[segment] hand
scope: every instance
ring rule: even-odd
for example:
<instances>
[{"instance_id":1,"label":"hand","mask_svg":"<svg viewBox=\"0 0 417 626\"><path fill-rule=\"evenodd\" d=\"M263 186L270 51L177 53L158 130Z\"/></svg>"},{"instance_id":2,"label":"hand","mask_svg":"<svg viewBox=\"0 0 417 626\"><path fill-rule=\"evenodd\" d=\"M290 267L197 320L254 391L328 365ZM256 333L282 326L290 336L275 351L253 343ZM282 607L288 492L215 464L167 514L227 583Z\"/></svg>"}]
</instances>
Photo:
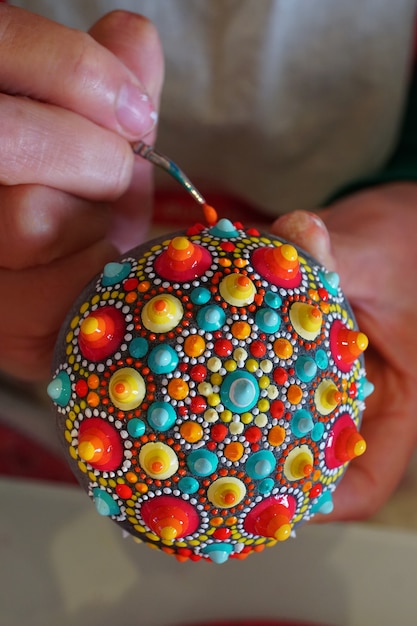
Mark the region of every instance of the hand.
<instances>
[{"instance_id":1,"label":"hand","mask_svg":"<svg viewBox=\"0 0 417 626\"><path fill-rule=\"evenodd\" d=\"M404 183L380 186L348 196L319 213L323 223L313 214L298 212L278 218L273 227L273 232L309 250L320 262L339 273L341 286L352 306L360 329L368 336L370 343L365 355L367 377L375 386L374 393L368 397L361 431L367 443L366 453L352 462L335 492L333 513L324 517L324 521L368 518L384 504L401 479L417 443L417 295L416 288L417 247L415 241L417 225L417 183Z\"/></svg>"},{"instance_id":2,"label":"hand","mask_svg":"<svg viewBox=\"0 0 417 626\"><path fill-rule=\"evenodd\" d=\"M151 165L132 154L130 142L143 138L151 144L155 138L156 113L163 76L162 54L156 30L145 18L121 11L112 12L95 24L88 34L69 29L19 9L0 4L0 135L2 139L2 157L0 161L0 369L22 379L43 380L48 378L52 352L57 332L74 299L86 283L117 253L140 243L149 221L152 191Z\"/></svg>"}]
</instances>

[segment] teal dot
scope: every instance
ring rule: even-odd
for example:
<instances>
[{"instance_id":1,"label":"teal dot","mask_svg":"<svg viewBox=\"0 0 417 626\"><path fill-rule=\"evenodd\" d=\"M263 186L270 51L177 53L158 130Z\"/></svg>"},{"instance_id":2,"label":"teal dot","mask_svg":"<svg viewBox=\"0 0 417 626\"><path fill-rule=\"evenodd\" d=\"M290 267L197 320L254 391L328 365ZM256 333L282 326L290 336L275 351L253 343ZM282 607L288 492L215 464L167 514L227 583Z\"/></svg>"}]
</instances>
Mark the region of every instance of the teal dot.
<instances>
[{"instance_id":1,"label":"teal dot","mask_svg":"<svg viewBox=\"0 0 417 626\"><path fill-rule=\"evenodd\" d=\"M155 430L163 432L172 427L175 423L177 415L172 405L166 402L159 401L152 403L148 410L147 419L150 426Z\"/></svg>"},{"instance_id":2,"label":"teal dot","mask_svg":"<svg viewBox=\"0 0 417 626\"><path fill-rule=\"evenodd\" d=\"M203 449L199 450L195 450L190 453L187 459L187 465L191 472L197 476L203 477L204 476L208 476L214 472L217 468L218 462L218 458L216 454L210 451Z\"/></svg>"},{"instance_id":3,"label":"teal dot","mask_svg":"<svg viewBox=\"0 0 417 626\"><path fill-rule=\"evenodd\" d=\"M263 450L253 454L246 462L246 471L249 476L254 479L261 479L265 478L274 471L276 465L276 461L275 457L271 451L267 450Z\"/></svg>"},{"instance_id":4,"label":"teal dot","mask_svg":"<svg viewBox=\"0 0 417 626\"><path fill-rule=\"evenodd\" d=\"M325 427L323 423L320 422L315 424L312 430L311 435L312 440L316 442L321 440L323 436Z\"/></svg>"},{"instance_id":5,"label":"teal dot","mask_svg":"<svg viewBox=\"0 0 417 626\"><path fill-rule=\"evenodd\" d=\"M96 507L98 513L103 516L108 516L117 515L120 513L120 509L117 503L107 491L97 487L93 489L93 500Z\"/></svg>"},{"instance_id":6,"label":"teal dot","mask_svg":"<svg viewBox=\"0 0 417 626\"><path fill-rule=\"evenodd\" d=\"M178 484L178 488L184 493L189 494L195 493L198 489L199 488L199 484L197 480L195 478L191 477L184 477L179 480Z\"/></svg>"},{"instance_id":7,"label":"teal dot","mask_svg":"<svg viewBox=\"0 0 417 626\"><path fill-rule=\"evenodd\" d=\"M258 488L259 494L260 492L263 496L271 492L274 486L274 480L271 478L265 478L259 483Z\"/></svg>"},{"instance_id":8,"label":"teal dot","mask_svg":"<svg viewBox=\"0 0 417 626\"><path fill-rule=\"evenodd\" d=\"M233 551L233 546L228 543L219 542L217 543L209 544L202 549L203 554L207 554L213 562L217 564L221 564L226 562Z\"/></svg>"},{"instance_id":9,"label":"teal dot","mask_svg":"<svg viewBox=\"0 0 417 626\"><path fill-rule=\"evenodd\" d=\"M146 427L145 423L140 419L138 418L133 418L128 422L127 427L128 433L133 437L139 437L143 435L145 433Z\"/></svg>"},{"instance_id":10,"label":"teal dot","mask_svg":"<svg viewBox=\"0 0 417 626\"><path fill-rule=\"evenodd\" d=\"M282 304L282 299L277 292L267 291L264 298L266 304L272 308L275 309L279 308Z\"/></svg>"},{"instance_id":11,"label":"teal dot","mask_svg":"<svg viewBox=\"0 0 417 626\"><path fill-rule=\"evenodd\" d=\"M103 270L102 283L103 286L111 286L121 282L123 280L128 276L131 270L131 265L129 262L119 263L115 262L111 262L106 264Z\"/></svg>"},{"instance_id":12,"label":"teal dot","mask_svg":"<svg viewBox=\"0 0 417 626\"><path fill-rule=\"evenodd\" d=\"M303 382L310 382L315 376L317 372L317 363L310 356L300 355L297 360L295 367L296 373L299 379Z\"/></svg>"},{"instance_id":13,"label":"teal dot","mask_svg":"<svg viewBox=\"0 0 417 626\"><path fill-rule=\"evenodd\" d=\"M293 433L296 437L303 437L313 429L314 424L313 419L309 411L305 409L301 409L295 412L291 420L291 429Z\"/></svg>"},{"instance_id":14,"label":"teal dot","mask_svg":"<svg viewBox=\"0 0 417 626\"><path fill-rule=\"evenodd\" d=\"M315 503L311 506L311 513L316 514L314 513L328 514L332 512L334 507L333 502L332 496L331 492L327 490L320 495Z\"/></svg>"},{"instance_id":15,"label":"teal dot","mask_svg":"<svg viewBox=\"0 0 417 626\"><path fill-rule=\"evenodd\" d=\"M277 312L272 309L268 308L262 308L257 311L255 318L255 322L260 330L263 332L272 334L278 331L281 325L281 319Z\"/></svg>"},{"instance_id":16,"label":"teal dot","mask_svg":"<svg viewBox=\"0 0 417 626\"><path fill-rule=\"evenodd\" d=\"M67 406L71 396L71 382L68 373L62 370L55 377L49 384L47 388L47 392L50 398L59 406L63 407Z\"/></svg>"},{"instance_id":17,"label":"teal dot","mask_svg":"<svg viewBox=\"0 0 417 626\"><path fill-rule=\"evenodd\" d=\"M152 349L148 357L148 365L153 372L157 374L162 374L169 373L175 370L179 361L176 351L170 345L161 345Z\"/></svg>"},{"instance_id":18,"label":"teal dot","mask_svg":"<svg viewBox=\"0 0 417 626\"><path fill-rule=\"evenodd\" d=\"M258 382L251 374L245 371L237 370L230 373L224 378L220 391L221 402L229 409L240 414L250 410L255 406L258 400L260 392Z\"/></svg>"},{"instance_id":19,"label":"teal dot","mask_svg":"<svg viewBox=\"0 0 417 626\"><path fill-rule=\"evenodd\" d=\"M132 357L137 358L141 358L145 356L148 351L148 342L146 339L139 337L133 339L129 345L129 352Z\"/></svg>"},{"instance_id":20,"label":"teal dot","mask_svg":"<svg viewBox=\"0 0 417 626\"><path fill-rule=\"evenodd\" d=\"M319 278L323 284L323 285L331 295L336 296L338 293L339 284L340 280L339 275L335 272L319 271Z\"/></svg>"},{"instance_id":21,"label":"teal dot","mask_svg":"<svg viewBox=\"0 0 417 626\"><path fill-rule=\"evenodd\" d=\"M194 304L201 305L205 304L210 301L211 296L210 291L207 289L202 287L198 287L198 288L193 289L190 295L191 300Z\"/></svg>"},{"instance_id":22,"label":"teal dot","mask_svg":"<svg viewBox=\"0 0 417 626\"><path fill-rule=\"evenodd\" d=\"M320 349L316 352L315 356L315 360L317 364L318 367L322 370L326 369L328 366L328 358L327 354L324 350Z\"/></svg>"},{"instance_id":23,"label":"teal dot","mask_svg":"<svg viewBox=\"0 0 417 626\"><path fill-rule=\"evenodd\" d=\"M226 315L223 309L216 305L209 305L201 308L197 313L197 320L198 326L202 329L206 331L212 331L219 330L224 324L226 319Z\"/></svg>"},{"instance_id":24,"label":"teal dot","mask_svg":"<svg viewBox=\"0 0 417 626\"><path fill-rule=\"evenodd\" d=\"M221 218L213 227L210 228L209 233L213 236L218 237L224 239L235 237L239 234L237 230L234 226L231 221L225 218Z\"/></svg>"}]
</instances>

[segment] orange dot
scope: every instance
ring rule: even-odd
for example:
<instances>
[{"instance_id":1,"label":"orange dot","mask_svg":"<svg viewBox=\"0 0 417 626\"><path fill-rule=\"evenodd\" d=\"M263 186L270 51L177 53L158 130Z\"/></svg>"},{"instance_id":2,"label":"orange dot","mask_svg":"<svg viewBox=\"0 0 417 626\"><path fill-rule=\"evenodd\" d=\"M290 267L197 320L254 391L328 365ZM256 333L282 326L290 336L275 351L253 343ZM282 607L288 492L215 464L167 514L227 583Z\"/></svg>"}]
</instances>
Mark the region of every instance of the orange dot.
<instances>
[{"instance_id":1,"label":"orange dot","mask_svg":"<svg viewBox=\"0 0 417 626\"><path fill-rule=\"evenodd\" d=\"M283 338L280 338L275 341L273 345L275 354L282 359L287 359L291 357L293 352L293 348L291 344L288 340Z\"/></svg>"},{"instance_id":2,"label":"orange dot","mask_svg":"<svg viewBox=\"0 0 417 626\"><path fill-rule=\"evenodd\" d=\"M231 331L234 337L238 339L245 339L250 336L251 328L250 326L247 322L243 321L233 322L231 329Z\"/></svg>"},{"instance_id":3,"label":"orange dot","mask_svg":"<svg viewBox=\"0 0 417 626\"><path fill-rule=\"evenodd\" d=\"M180 434L186 441L190 443L194 443L198 441L202 438L203 434L203 430L200 424L192 421L188 421L183 423L180 428Z\"/></svg>"},{"instance_id":4,"label":"orange dot","mask_svg":"<svg viewBox=\"0 0 417 626\"><path fill-rule=\"evenodd\" d=\"M93 391L92 391L88 393L86 400L87 400L87 404L92 407L96 407L99 405L100 401L99 397L97 393Z\"/></svg>"},{"instance_id":5,"label":"orange dot","mask_svg":"<svg viewBox=\"0 0 417 626\"><path fill-rule=\"evenodd\" d=\"M187 356L193 357L197 357L202 355L205 349L206 345L204 339L200 335L196 334L194 335L190 335L185 339L184 344L184 350Z\"/></svg>"},{"instance_id":6,"label":"orange dot","mask_svg":"<svg viewBox=\"0 0 417 626\"><path fill-rule=\"evenodd\" d=\"M285 438L285 430L283 427L279 426L275 426L270 429L270 430L268 434L268 442L273 446L278 446L282 444Z\"/></svg>"},{"instance_id":7,"label":"orange dot","mask_svg":"<svg viewBox=\"0 0 417 626\"><path fill-rule=\"evenodd\" d=\"M133 472L127 472L126 477L127 481L131 483L136 483L138 479L135 473Z\"/></svg>"},{"instance_id":8,"label":"orange dot","mask_svg":"<svg viewBox=\"0 0 417 626\"><path fill-rule=\"evenodd\" d=\"M244 446L239 442L231 442L225 446L224 452L224 456L229 460L233 462L237 461L243 456L244 452Z\"/></svg>"},{"instance_id":9,"label":"orange dot","mask_svg":"<svg viewBox=\"0 0 417 626\"><path fill-rule=\"evenodd\" d=\"M142 293L143 293L149 290L150 286L151 286L149 281L143 281L139 283L138 287L138 291Z\"/></svg>"},{"instance_id":10,"label":"orange dot","mask_svg":"<svg viewBox=\"0 0 417 626\"><path fill-rule=\"evenodd\" d=\"M182 400L186 398L189 392L189 388L187 382L180 378L171 379L168 385L168 392L171 397L177 400Z\"/></svg>"},{"instance_id":11,"label":"orange dot","mask_svg":"<svg viewBox=\"0 0 417 626\"><path fill-rule=\"evenodd\" d=\"M92 389L96 389L98 388L100 384L100 380L98 376L95 374L91 374L88 376L87 383L89 388Z\"/></svg>"},{"instance_id":12,"label":"orange dot","mask_svg":"<svg viewBox=\"0 0 417 626\"><path fill-rule=\"evenodd\" d=\"M289 402L294 405L298 404L301 402L303 395L302 389L297 385L294 384L289 387L287 393L287 397Z\"/></svg>"}]
</instances>

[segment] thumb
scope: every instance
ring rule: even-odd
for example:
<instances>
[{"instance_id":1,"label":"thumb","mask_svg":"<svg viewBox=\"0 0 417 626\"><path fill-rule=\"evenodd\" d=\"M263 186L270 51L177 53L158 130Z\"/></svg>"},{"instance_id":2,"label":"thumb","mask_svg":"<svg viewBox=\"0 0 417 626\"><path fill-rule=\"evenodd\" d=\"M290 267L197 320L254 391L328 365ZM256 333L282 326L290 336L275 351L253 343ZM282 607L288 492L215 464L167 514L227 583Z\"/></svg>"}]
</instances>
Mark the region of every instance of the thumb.
<instances>
[{"instance_id":1,"label":"thumb","mask_svg":"<svg viewBox=\"0 0 417 626\"><path fill-rule=\"evenodd\" d=\"M330 271L336 271L336 261L331 251L330 238L329 232L320 217L314 213L301 210L299 210L282 215L274 222L271 229L274 234L293 243L303 249Z\"/></svg>"}]
</instances>

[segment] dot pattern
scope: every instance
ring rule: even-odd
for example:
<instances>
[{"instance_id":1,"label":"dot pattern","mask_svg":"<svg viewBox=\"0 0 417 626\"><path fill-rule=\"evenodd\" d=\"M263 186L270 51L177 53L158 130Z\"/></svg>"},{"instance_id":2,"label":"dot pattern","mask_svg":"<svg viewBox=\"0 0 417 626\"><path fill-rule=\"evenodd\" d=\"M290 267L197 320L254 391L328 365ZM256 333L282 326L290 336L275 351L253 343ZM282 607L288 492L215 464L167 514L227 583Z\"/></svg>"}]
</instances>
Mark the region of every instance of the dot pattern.
<instances>
[{"instance_id":1,"label":"dot pattern","mask_svg":"<svg viewBox=\"0 0 417 626\"><path fill-rule=\"evenodd\" d=\"M205 560L220 563L232 558L239 559L288 538L301 522L332 510L332 495L350 460L364 452L366 445L359 431L365 398L373 390L365 375L363 356L367 343L340 288L338 278L301 251L282 240L222 219L209 228L197 224L183 233L142 245L110 265L80 295L61 331L56 350L54 376L47 390L56 408L58 425L72 469L94 502L99 514L108 516L133 535L181 560Z\"/></svg>"}]
</instances>

